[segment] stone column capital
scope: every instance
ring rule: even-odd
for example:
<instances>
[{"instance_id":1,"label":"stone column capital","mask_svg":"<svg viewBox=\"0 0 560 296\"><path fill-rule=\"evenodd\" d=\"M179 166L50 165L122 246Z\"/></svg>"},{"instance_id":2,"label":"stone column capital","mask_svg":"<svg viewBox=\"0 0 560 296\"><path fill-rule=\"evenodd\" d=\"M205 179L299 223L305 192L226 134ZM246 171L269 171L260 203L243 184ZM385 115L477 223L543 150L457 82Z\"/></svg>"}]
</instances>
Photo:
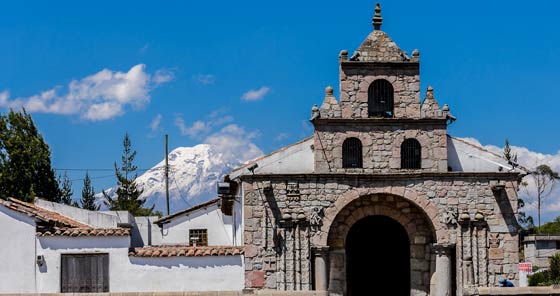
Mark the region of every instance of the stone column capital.
<instances>
[{"instance_id":1,"label":"stone column capital","mask_svg":"<svg viewBox=\"0 0 560 296\"><path fill-rule=\"evenodd\" d=\"M450 255L453 250L455 246L455 244L443 243L441 244L433 244L432 246L435 254L440 255L446 256Z\"/></svg>"},{"instance_id":2,"label":"stone column capital","mask_svg":"<svg viewBox=\"0 0 560 296\"><path fill-rule=\"evenodd\" d=\"M330 247L328 246L312 246L311 250L315 256L319 256L323 257L327 255L330 249Z\"/></svg>"}]
</instances>

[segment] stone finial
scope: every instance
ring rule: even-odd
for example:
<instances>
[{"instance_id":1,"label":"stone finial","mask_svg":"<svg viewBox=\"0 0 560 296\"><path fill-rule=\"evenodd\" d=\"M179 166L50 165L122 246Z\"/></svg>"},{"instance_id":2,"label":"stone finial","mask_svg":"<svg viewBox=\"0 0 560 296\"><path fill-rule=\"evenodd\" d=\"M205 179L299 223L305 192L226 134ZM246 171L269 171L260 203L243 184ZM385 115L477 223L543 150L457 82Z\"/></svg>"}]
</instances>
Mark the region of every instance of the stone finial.
<instances>
[{"instance_id":1,"label":"stone finial","mask_svg":"<svg viewBox=\"0 0 560 296\"><path fill-rule=\"evenodd\" d=\"M426 98L433 98L433 88L432 86L428 86L426 93Z\"/></svg>"},{"instance_id":2,"label":"stone finial","mask_svg":"<svg viewBox=\"0 0 560 296\"><path fill-rule=\"evenodd\" d=\"M418 49L414 49L412 53L412 56L411 61L414 62L419 62L420 53Z\"/></svg>"},{"instance_id":3,"label":"stone finial","mask_svg":"<svg viewBox=\"0 0 560 296\"><path fill-rule=\"evenodd\" d=\"M376 3L375 12L375 14L372 20L372 23L374 27L374 30L380 30L382 23L383 19L381 16L381 8L379 3Z\"/></svg>"},{"instance_id":4,"label":"stone finial","mask_svg":"<svg viewBox=\"0 0 560 296\"><path fill-rule=\"evenodd\" d=\"M341 116L341 109L339 104L334 96L334 90L332 86L327 86L325 89L325 97L322 104L320 108L320 117L323 118L337 118Z\"/></svg>"},{"instance_id":5,"label":"stone finial","mask_svg":"<svg viewBox=\"0 0 560 296\"><path fill-rule=\"evenodd\" d=\"M312 115L310 119L310 121L314 121L314 120L319 118L320 116L319 108L315 103L312 108Z\"/></svg>"},{"instance_id":6,"label":"stone finial","mask_svg":"<svg viewBox=\"0 0 560 296\"><path fill-rule=\"evenodd\" d=\"M451 111L450 110L449 105L448 104L444 104L443 109L442 107L442 111L447 112Z\"/></svg>"},{"instance_id":7,"label":"stone finial","mask_svg":"<svg viewBox=\"0 0 560 296\"><path fill-rule=\"evenodd\" d=\"M339 54L339 61L348 61L348 51L346 50L341 50Z\"/></svg>"},{"instance_id":8,"label":"stone finial","mask_svg":"<svg viewBox=\"0 0 560 296\"><path fill-rule=\"evenodd\" d=\"M438 103L434 96L434 91L433 87L429 86L426 91L425 99L422 103L421 108L421 117L424 118L443 118L444 114L440 108Z\"/></svg>"}]
</instances>

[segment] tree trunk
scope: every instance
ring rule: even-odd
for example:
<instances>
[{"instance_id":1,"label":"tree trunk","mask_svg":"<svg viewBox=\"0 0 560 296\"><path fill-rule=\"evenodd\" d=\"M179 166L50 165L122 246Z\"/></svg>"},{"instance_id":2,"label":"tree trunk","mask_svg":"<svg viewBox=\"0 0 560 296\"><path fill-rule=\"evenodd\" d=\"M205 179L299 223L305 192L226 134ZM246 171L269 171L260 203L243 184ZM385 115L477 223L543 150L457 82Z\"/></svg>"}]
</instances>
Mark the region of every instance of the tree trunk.
<instances>
[{"instance_id":1,"label":"tree trunk","mask_svg":"<svg viewBox=\"0 0 560 296\"><path fill-rule=\"evenodd\" d=\"M538 215L538 225L540 229L541 226L541 199L542 198L538 197L538 203L537 207Z\"/></svg>"}]
</instances>

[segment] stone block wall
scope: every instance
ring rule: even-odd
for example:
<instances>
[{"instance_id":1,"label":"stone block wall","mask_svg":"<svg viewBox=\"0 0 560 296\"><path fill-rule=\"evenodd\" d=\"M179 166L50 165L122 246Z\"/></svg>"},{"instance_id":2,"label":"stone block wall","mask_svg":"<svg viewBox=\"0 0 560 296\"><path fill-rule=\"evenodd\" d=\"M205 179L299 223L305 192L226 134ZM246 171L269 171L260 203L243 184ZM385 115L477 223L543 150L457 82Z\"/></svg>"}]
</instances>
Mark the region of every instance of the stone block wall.
<instances>
[{"instance_id":1,"label":"stone block wall","mask_svg":"<svg viewBox=\"0 0 560 296\"><path fill-rule=\"evenodd\" d=\"M340 70L340 102L342 118L368 118L368 90L371 83L378 79L384 79L392 84L394 91L394 118L420 118L420 84L419 67L418 63L402 63L400 67L398 66L393 67L386 64L373 64L369 65L364 63L348 62L342 62Z\"/></svg>"},{"instance_id":2,"label":"stone block wall","mask_svg":"<svg viewBox=\"0 0 560 296\"><path fill-rule=\"evenodd\" d=\"M410 218L416 213L419 218L400 222L410 227L411 253L416 254L411 265L419 269L412 274L412 287L416 287L417 295L429 295L428 283L434 281L433 264L426 270L433 260L432 244L450 245L456 252L454 265L457 287L497 286L500 276L517 281L518 246L516 222L517 206L516 173L412 173L407 175L397 174L354 175L340 174L274 175L244 176L242 184L244 200L246 289L313 290L313 249L317 247L328 247L331 257L330 270L339 270L329 283L329 288L336 296L344 287L344 243L340 240L351 223L347 221L372 214L393 215L397 221Z\"/></svg>"},{"instance_id":3,"label":"stone block wall","mask_svg":"<svg viewBox=\"0 0 560 296\"><path fill-rule=\"evenodd\" d=\"M315 124L314 144L315 172L322 173L334 172L339 173L347 172L362 173L369 173L406 172L401 169L401 143L408 138L415 138L421 145L421 163L422 171L447 172L447 147L446 124L441 120L439 124L428 121L424 124L414 123L397 125L376 123L357 125L351 122L342 122L334 119L324 123L319 122ZM344 140L351 137L356 137L362 142L363 150L363 169L350 169L342 167L342 147Z\"/></svg>"}]
</instances>

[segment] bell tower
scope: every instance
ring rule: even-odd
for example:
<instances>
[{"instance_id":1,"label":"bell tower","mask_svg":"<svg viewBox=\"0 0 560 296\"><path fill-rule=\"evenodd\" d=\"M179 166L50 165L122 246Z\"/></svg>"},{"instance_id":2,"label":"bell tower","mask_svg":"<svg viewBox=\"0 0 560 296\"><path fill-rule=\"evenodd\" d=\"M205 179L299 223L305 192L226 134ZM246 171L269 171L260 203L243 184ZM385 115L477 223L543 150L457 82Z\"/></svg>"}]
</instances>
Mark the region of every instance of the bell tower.
<instances>
[{"instance_id":1,"label":"bell tower","mask_svg":"<svg viewBox=\"0 0 560 296\"><path fill-rule=\"evenodd\" d=\"M410 56L404 51L381 29L383 21L381 14L381 6L377 3L372 21L373 30L350 57L347 50L342 50L339 55L339 77L340 103L335 97L332 87L327 87L325 98L321 107L314 106L311 120L315 128L315 172L320 173L340 173L344 172L365 173L384 173L410 171L428 171L447 172L447 142L446 131L448 120L455 120L449 113L449 107L440 108L435 98L431 86L427 89L424 101L421 105L420 82L420 53L416 48Z\"/></svg>"}]
</instances>

